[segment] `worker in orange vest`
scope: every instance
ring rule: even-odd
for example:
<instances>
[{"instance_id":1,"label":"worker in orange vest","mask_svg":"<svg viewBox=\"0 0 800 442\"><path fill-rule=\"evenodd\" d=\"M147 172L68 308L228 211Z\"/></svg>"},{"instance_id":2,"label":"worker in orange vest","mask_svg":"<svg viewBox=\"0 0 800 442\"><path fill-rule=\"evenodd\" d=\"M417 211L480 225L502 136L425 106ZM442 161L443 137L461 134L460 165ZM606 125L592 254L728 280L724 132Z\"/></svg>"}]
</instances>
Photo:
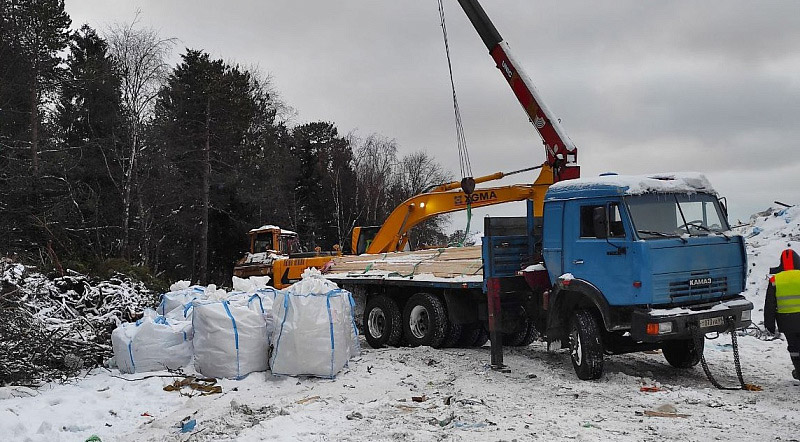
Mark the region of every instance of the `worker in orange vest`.
<instances>
[{"instance_id":1,"label":"worker in orange vest","mask_svg":"<svg viewBox=\"0 0 800 442\"><path fill-rule=\"evenodd\" d=\"M766 296L764 311L764 323L767 330L774 334L776 330L776 321L778 330L785 335L791 360L795 368L791 373L794 378L800 380L800 256L791 249L786 249L781 254L781 261L779 266L770 269L771 276Z\"/></svg>"}]
</instances>

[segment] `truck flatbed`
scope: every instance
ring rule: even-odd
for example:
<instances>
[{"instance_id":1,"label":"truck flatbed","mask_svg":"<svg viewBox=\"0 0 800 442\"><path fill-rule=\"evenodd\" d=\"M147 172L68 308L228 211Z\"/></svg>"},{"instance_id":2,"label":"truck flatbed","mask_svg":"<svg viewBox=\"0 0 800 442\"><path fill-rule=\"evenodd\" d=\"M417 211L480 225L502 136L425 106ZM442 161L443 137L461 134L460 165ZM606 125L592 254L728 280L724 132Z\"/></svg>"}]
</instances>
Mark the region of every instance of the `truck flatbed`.
<instances>
[{"instance_id":1,"label":"truck flatbed","mask_svg":"<svg viewBox=\"0 0 800 442\"><path fill-rule=\"evenodd\" d=\"M483 265L480 246L470 246L468 247L453 247L402 252L392 252L379 254L335 257L326 271L326 278L338 283L359 284L389 284L394 285L472 288L481 288L483 281Z\"/></svg>"}]
</instances>

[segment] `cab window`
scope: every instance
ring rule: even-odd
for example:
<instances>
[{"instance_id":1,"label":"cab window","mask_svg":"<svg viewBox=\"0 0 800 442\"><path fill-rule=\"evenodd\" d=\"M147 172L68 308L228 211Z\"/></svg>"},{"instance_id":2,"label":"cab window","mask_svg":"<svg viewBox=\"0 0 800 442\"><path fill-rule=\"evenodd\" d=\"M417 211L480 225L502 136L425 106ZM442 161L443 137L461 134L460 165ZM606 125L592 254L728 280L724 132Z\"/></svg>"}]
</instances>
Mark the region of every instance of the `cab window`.
<instances>
[{"instance_id":1,"label":"cab window","mask_svg":"<svg viewBox=\"0 0 800 442\"><path fill-rule=\"evenodd\" d=\"M585 238L598 238L598 234L603 232L595 232L594 221L594 213L596 208L605 208L607 205L599 205L586 205L580 207L580 237ZM608 207L609 237L614 237L616 238L625 237L625 231L618 203L610 203Z\"/></svg>"}]
</instances>

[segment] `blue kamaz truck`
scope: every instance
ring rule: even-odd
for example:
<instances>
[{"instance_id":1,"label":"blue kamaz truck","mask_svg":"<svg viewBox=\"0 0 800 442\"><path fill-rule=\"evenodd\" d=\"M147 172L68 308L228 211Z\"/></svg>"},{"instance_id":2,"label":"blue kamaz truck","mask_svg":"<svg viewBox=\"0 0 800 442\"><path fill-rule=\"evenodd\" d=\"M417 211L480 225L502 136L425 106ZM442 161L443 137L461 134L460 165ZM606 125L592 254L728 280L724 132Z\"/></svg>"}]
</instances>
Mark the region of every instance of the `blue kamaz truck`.
<instances>
[{"instance_id":1,"label":"blue kamaz truck","mask_svg":"<svg viewBox=\"0 0 800 442\"><path fill-rule=\"evenodd\" d=\"M575 371L581 379L594 379L602 375L604 355L661 348L667 361L675 367L686 368L696 365L702 355L702 348L697 348L697 335L748 326L753 305L742 296L746 275L746 255L743 238L730 232L724 207L706 179L700 174L661 174L657 175L628 177L613 175L564 181L552 185L546 193L541 216L536 216L533 203L529 203L529 216L522 218L486 218L482 250L485 286L488 299L487 317L523 317L540 331L551 345L569 346ZM503 331L501 324L490 328Z\"/></svg>"},{"instance_id":2,"label":"blue kamaz truck","mask_svg":"<svg viewBox=\"0 0 800 442\"><path fill-rule=\"evenodd\" d=\"M748 326L753 305L742 296L746 274L746 256L743 238L730 232L724 206L707 180L698 173L639 176L610 175L562 181L549 186L542 201L529 200L526 217L486 217L481 247L401 252L334 258L329 278L355 294L363 311L361 327L371 347L403 345L442 347L483 345L491 334L492 365L502 366L502 345L526 346L538 338L546 341L550 349L569 348L574 369L580 379L596 379L602 375L604 356L660 348L667 362L677 368L691 368L701 360L705 333L729 331ZM471 273L477 259L482 273Z\"/></svg>"}]
</instances>

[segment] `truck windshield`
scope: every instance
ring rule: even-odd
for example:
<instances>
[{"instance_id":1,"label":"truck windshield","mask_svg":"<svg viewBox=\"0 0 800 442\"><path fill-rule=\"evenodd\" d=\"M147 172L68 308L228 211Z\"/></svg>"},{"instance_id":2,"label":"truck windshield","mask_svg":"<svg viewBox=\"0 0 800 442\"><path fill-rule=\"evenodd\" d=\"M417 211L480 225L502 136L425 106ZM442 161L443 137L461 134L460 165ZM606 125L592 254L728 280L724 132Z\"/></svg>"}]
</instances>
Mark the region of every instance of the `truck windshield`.
<instances>
[{"instance_id":1,"label":"truck windshield","mask_svg":"<svg viewBox=\"0 0 800 442\"><path fill-rule=\"evenodd\" d=\"M631 196L626 199L632 221L640 238L647 239L681 236L685 234L692 235L706 235L716 233L722 233L730 229L717 200L713 195L699 193L697 194L647 194Z\"/></svg>"}]
</instances>

